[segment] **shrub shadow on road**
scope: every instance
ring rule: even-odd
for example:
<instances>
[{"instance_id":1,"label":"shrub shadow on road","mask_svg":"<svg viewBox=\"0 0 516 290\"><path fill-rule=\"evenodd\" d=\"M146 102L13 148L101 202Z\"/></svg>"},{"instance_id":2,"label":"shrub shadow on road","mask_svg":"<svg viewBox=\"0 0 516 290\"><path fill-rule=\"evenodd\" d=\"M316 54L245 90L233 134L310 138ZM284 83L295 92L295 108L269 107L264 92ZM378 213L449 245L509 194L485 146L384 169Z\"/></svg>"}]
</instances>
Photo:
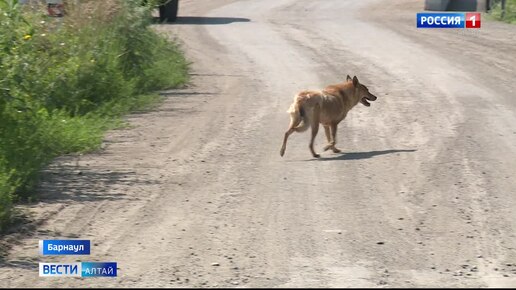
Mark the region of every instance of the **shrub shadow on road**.
<instances>
[{"instance_id":1,"label":"shrub shadow on road","mask_svg":"<svg viewBox=\"0 0 516 290\"><path fill-rule=\"evenodd\" d=\"M128 169L124 170L114 171L109 169L93 168L89 168L86 166L76 166L69 164L53 164L44 170L41 184L37 187L38 197L42 203L92 202L106 200L117 200L127 197L123 190L112 188L117 187L125 188L135 186L147 181L140 180L134 171Z\"/></svg>"}]
</instances>

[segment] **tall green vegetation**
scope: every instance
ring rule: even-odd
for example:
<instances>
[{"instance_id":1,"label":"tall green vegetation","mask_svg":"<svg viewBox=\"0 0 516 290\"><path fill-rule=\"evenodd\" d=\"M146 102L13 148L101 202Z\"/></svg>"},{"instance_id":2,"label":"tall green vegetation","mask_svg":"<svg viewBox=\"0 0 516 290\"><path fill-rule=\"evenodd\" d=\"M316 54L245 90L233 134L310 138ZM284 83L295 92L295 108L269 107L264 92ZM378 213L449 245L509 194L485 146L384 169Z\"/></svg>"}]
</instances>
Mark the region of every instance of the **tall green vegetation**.
<instances>
[{"instance_id":1,"label":"tall green vegetation","mask_svg":"<svg viewBox=\"0 0 516 290\"><path fill-rule=\"evenodd\" d=\"M502 2L503 1L499 0L497 1L493 1L494 4L490 12L490 13L495 19L504 21L509 23L516 24L516 0L505 0L505 12L502 8Z\"/></svg>"},{"instance_id":2,"label":"tall green vegetation","mask_svg":"<svg viewBox=\"0 0 516 290\"><path fill-rule=\"evenodd\" d=\"M150 27L150 8L142 6L140 1L121 0L81 1L80 6L68 5L66 17L60 18L48 18L43 8L19 4L17 0L0 0L0 232L8 225L12 212L13 203L34 197L32 190L37 182L40 170L57 156L68 153L89 151L98 148L105 130L112 128L117 118L133 109L137 109L158 98L151 93L156 90L181 85L187 81L187 63L177 46L155 33Z\"/></svg>"}]
</instances>

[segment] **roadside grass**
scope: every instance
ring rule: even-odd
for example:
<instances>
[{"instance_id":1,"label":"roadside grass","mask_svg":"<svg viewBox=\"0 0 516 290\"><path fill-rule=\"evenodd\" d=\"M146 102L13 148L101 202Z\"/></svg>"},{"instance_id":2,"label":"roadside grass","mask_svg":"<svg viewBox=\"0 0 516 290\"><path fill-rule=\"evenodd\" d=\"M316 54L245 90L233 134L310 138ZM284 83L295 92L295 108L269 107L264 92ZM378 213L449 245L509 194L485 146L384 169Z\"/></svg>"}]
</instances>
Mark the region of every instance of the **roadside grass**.
<instances>
[{"instance_id":1,"label":"roadside grass","mask_svg":"<svg viewBox=\"0 0 516 290\"><path fill-rule=\"evenodd\" d=\"M506 9L504 17L502 17L502 15L501 2L498 2L492 9L489 14L492 19L498 20L513 24L516 24L516 0L507 0L506 5Z\"/></svg>"},{"instance_id":2,"label":"roadside grass","mask_svg":"<svg viewBox=\"0 0 516 290\"><path fill-rule=\"evenodd\" d=\"M122 116L132 111L146 109L162 99L155 91L180 86L188 81L188 65L179 47L150 29L151 17L149 7L142 7L138 0L81 1L80 5L67 4L67 16L60 18L48 18L42 6L19 5L17 0L0 0L0 233L7 228L11 220L13 204L37 199L33 190L39 179L41 169L59 155L96 150L100 147L105 131L122 125Z\"/></svg>"}]
</instances>

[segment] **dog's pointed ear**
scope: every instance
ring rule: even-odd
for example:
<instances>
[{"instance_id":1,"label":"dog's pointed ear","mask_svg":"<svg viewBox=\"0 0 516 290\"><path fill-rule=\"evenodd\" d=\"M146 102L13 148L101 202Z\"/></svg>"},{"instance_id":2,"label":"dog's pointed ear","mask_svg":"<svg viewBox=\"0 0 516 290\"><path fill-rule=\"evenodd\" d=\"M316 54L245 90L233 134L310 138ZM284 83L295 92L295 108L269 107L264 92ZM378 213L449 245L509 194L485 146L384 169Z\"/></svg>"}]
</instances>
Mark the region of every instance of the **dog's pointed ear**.
<instances>
[{"instance_id":1,"label":"dog's pointed ear","mask_svg":"<svg viewBox=\"0 0 516 290\"><path fill-rule=\"evenodd\" d=\"M355 75L353 78L353 85L356 87L357 86L359 82L357 77Z\"/></svg>"},{"instance_id":2,"label":"dog's pointed ear","mask_svg":"<svg viewBox=\"0 0 516 290\"><path fill-rule=\"evenodd\" d=\"M353 79L348 75L347 74L346 81L349 81Z\"/></svg>"}]
</instances>

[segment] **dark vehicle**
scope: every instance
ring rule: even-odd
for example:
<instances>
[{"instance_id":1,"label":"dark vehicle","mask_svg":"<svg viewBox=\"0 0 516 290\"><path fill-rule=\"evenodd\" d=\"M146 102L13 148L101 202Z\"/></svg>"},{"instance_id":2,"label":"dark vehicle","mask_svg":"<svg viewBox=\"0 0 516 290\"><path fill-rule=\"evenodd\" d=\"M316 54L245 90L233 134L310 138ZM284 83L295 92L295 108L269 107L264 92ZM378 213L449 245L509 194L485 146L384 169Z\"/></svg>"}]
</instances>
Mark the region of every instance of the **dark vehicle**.
<instances>
[{"instance_id":1,"label":"dark vehicle","mask_svg":"<svg viewBox=\"0 0 516 290\"><path fill-rule=\"evenodd\" d=\"M161 5L159 5L159 10L160 20L164 22L172 22L176 21L177 17L178 9L178 0L170 0L165 3Z\"/></svg>"},{"instance_id":2,"label":"dark vehicle","mask_svg":"<svg viewBox=\"0 0 516 290\"><path fill-rule=\"evenodd\" d=\"M177 17L178 9L178 0L143 0L143 4L146 5L150 5L157 6L159 9L159 16L161 21L164 22L172 22L176 21Z\"/></svg>"},{"instance_id":3,"label":"dark vehicle","mask_svg":"<svg viewBox=\"0 0 516 290\"><path fill-rule=\"evenodd\" d=\"M425 0L425 10L442 11L484 11L488 10L490 6L489 2L492 2L492 0Z\"/></svg>"}]
</instances>

